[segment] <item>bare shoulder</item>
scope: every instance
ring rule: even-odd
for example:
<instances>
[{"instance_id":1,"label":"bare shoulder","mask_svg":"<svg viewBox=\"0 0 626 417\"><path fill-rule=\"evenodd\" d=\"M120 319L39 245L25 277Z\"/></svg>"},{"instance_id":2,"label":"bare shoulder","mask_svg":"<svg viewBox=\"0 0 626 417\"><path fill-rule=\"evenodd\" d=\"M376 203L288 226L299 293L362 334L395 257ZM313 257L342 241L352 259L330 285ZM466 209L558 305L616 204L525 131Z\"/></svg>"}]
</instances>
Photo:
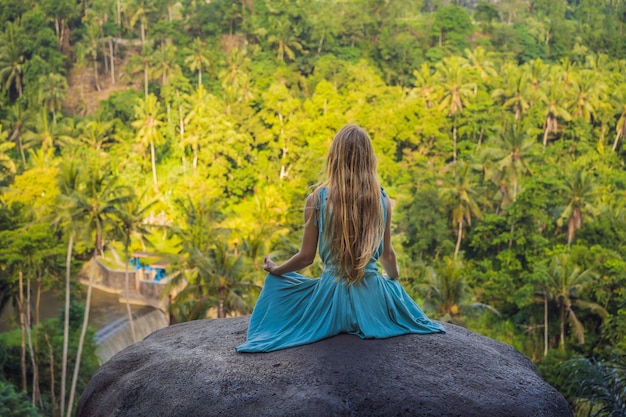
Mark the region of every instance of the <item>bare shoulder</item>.
<instances>
[{"instance_id":1,"label":"bare shoulder","mask_svg":"<svg viewBox=\"0 0 626 417\"><path fill-rule=\"evenodd\" d=\"M307 196L305 204L305 208L314 208L316 205L317 197L317 193L315 192Z\"/></svg>"},{"instance_id":2,"label":"bare shoulder","mask_svg":"<svg viewBox=\"0 0 626 417\"><path fill-rule=\"evenodd\" d=\"M387 210L387 211L391 210L392 206L392 202L390 198L386 193L383 197L384 199L385 207Z\"/></svg>"}]
</instances>

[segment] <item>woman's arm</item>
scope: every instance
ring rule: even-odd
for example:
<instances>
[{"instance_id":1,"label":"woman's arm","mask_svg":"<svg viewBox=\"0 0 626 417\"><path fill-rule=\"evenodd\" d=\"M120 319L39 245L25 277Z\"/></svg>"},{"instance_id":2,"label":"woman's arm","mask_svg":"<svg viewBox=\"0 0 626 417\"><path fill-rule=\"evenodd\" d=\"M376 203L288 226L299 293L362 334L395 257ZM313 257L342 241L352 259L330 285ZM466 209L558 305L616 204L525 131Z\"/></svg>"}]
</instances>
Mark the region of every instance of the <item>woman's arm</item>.
<instances>
[{"instance_id":1,"label":"woman's arm","mask_svg":"<svg viewBox=\"0 0 626 417\"><path fill-rule=\"evenodd\" d=\"M391 219L392 211L390 199L386 195L385 200L387 215L385 227L383 243L384 247L383 252L379 259L383 267L389 278L396 279L399 277L399 268L397 264L396 255L391 242L391 233L390 229L391 225Z\"/></svg>"},{"instance_id":2,"label":"woman's arm","mask_svg":"<svg viewBox=\"0 0 626 417\"><path fill-rule=\"evenodd\" d=\"M284 263L278 266L274 263L268 255L264 258L264 270L274 275L280 275L302 269L312 264L315 258L316 254L318 239L318 227L315 221L315 195L309 195L306 200L304 212L304 218L305 222L301 248L299 252L294 255Z\"/></svg>"}]
</instances>

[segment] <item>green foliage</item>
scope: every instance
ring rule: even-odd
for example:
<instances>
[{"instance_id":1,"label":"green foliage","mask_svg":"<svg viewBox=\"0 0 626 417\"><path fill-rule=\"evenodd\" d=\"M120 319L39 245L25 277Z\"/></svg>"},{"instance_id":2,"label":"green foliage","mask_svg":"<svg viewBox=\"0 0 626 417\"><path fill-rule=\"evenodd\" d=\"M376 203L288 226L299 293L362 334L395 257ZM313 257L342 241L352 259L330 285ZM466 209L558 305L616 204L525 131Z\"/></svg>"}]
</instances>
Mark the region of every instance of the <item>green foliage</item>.
<instances>
[{"instance_id":1,"label":"green foliage","mask_svg":"<svg viewBox=\"0 0 626 417\"><path fill-rule=\"evenodd\" d=\"M12 384L2 380L0 380L0 412L2 416L11 417L35 417L40 416L36 408L32 406L31 402L24 393L17 392Z\"/></svg>"}]
</instances>

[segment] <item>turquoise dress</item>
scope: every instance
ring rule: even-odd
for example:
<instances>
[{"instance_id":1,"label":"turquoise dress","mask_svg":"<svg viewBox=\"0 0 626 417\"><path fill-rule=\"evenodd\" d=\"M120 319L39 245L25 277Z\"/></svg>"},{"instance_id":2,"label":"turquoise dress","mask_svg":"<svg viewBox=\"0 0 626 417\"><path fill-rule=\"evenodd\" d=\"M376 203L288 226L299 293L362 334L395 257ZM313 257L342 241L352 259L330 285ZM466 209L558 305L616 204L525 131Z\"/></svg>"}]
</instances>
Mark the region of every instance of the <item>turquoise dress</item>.
<instances>
[{"instance_id":1,"label":"turquoise dress","mask_svg":"<svg viewBox=\"0 0 626 417\"><path fill-rule=\"evenodd\" d=\"M365 269L365 275L360 284L346 285L343 278L338 280L331 263L329 249L323 234L326 211L327 189L319 191L319 205L316 209L318 224L318 242L319 254L324 263L325 268L320 278L312 279L294 272L279 276L268 274L263 288L250 319L246 342L235 348L239 352L267 352L312 343L342 333L353 334L361 338L387 338L404 334L446 333L441 323L430 320L397 281L382 277L376 262L383 250L383 241Z\"/></svg>"}]
</instances>

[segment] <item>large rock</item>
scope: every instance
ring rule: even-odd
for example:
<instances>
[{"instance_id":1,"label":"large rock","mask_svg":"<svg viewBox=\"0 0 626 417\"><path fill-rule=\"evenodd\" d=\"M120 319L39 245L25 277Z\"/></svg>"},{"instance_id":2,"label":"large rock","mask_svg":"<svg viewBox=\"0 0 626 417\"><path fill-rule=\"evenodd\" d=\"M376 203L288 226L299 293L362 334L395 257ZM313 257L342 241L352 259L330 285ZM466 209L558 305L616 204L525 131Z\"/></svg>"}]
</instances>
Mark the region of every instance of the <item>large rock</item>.
<instances>
[{"instance_id":1,"label":"large rock","mask_svg":"<svg viewBox=\"0 0 626 417\"><path fill-rule=\"evenodd\" d=\"M363 340L351 335L340 335L312 344L268 353L244 354L235 352L235 346L244 342L249 316L229 319L196 321L163 328L117 354L99 369L88 384L80 399L77 412L77 417L120 416L131 417L178 416L193 417L216 416L498 416L572 416L565 399L540 377L532 363L512 347L447 323L447 334L408 335L382 340Z\"/></svg>"}]
</instances>

